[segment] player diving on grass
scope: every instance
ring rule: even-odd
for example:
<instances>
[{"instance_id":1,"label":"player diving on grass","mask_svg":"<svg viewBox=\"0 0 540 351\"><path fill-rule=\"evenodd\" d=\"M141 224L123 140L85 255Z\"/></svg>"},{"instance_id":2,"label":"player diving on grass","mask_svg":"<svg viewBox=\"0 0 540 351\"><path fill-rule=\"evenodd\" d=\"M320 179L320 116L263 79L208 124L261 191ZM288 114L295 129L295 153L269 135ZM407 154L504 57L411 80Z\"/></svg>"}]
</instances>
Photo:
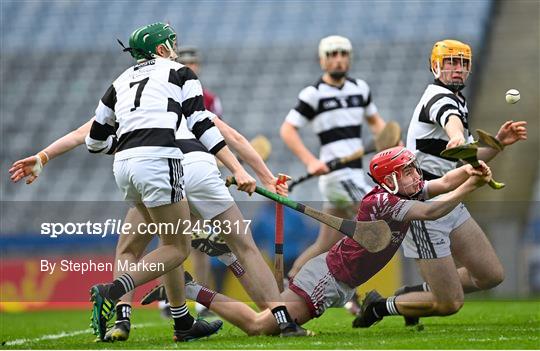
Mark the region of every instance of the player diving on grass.
<instances>
[{"instance_id":1,"label":"player diving on grass","mask_svg":"<svg viewBox=\"0 0 540 351\"><path fill-rule=\"evenodd\" d=\"M491 177L491 171L483 162L479 168L466 165L450 172L443 177L432 181L424 181L415 157L411 152L403 147L395 147L376 154L370 164L370 173L378 185L362 199L356 219L360 221L385 220L392 231L392 240L388 247L378 253L370 253L351 238L340 239L330 250L311 259L300 269L281 296L292 316L299 324L303 324L314 318L320 317L328 307L342 307L355 293L356 288L368 280L385 266L391 259L399 248L412 220L423 220L440 218L454 209L466 195L488 182ZM245 304L210 290L193 281L186 275L186 297L205 305L212 311L241 329L249 335L267 334L271 335L279 332L268 309L258 313ZM380 300L375 310L381 315L397 314L407 310L407 301L403 305L399 299ZM439 196L436 201L424 201L435 196Z\"/></svg>"},{"instance_id":2,"label":"player diving on grass","mask_svg":"<svg viewBox=\"0 0 540 351\"><path fill-rule=\"evenodd\" d=\"M435 221L426 220L416 221L412 223L403 244L404 257L414 258L425 282L419 285L402 287L395 293L400 301L408 301L411 306L404 312L406 325L418 325L418 317L435 315L439 316L455 314L462 307L465 293L493 288L504 280L504 270L492 246L483 231L471 216L464 204L460 204L447 215ZM415 110L408 130L407 147L414 152L420 162L425 179L437 179L456 168L457 162L441 156L443 150L459 146L473 141L469 128L469 114L465 97L461 92L472 69L472 54L470 46L455 40L442 40L433 45L430 61L430 66L435 78L434 82L428 85ZM500 147L478 147L478 159L487 162L493 158L505 147L527 138L526 121L507 121L500 128L495 138ZM375 291L367 295L360 314L354 322L353 327L368 327L381 319L382 315L376 313L373 306L384 299ZM459 261L462 267L456 268L454 257Z\"/></svg>"},{"instance_id":3,"label":"player diving on grass","mask_svg":"<svg viewBox=\"0 0 540 351\"><path fill-rule=\"evenodd\" d=\"M228 235L224 238L246 268L251 280L241 279L254 300L262 306L272 308L282 336L299 336L309 334L304 329L299 327L291 320L285 306L280 301L279 293L271 272L254 243L251 233L246 227L241 214L221 179L214 158L207 152L213 148L188 135L187 128L179 132L184 139L175 141L174 133L179 124L181 115L177 116L176 112L189 115L204 112L200 86L193 72L180 64L159 57L173 58L175 39L175 34L168 25L158 23L135 30L130 39L131 54L142 62L124 73L130 74L132 69L147 77L133 85L155 83L174 97L178 92L194 95L182 101L186 106L182 109L169 100L164 108L163 117L170 117L165 111L175 117L168 129L172 130L173 141L168 151L176 156L173 146L183 151L186 174L184 176L194 212L203 217L244 224L240 229L244 235ZM60 139L35 156L16 162L10 170L14 182L28 176L27 183L34 181L47 161L81 144L86 135L98 142L89 141L89 148L101 141L91 136L103 139L101 143L113 143L115 129L112 124L101 124L108 129L95 135L94 126L97 122L90 121L77 130ZM120 317L115 326L105 335L106 322L111 318L114 310L112 302L134 287L126 273L115 271L115 284L97 287L95 293L102 296L109 312L94 317L94 327L102 340L126 340L129 334L130 306L121 302L116 308ZM179 299L182 304L172 309L175 326L175 341L192 340L215 332L222 326L220 321L209 323L200 320L194 324L178 292L183 285L178 278L183 279L183 271L179 268L164 277L167 288L174 295L169 300L174 307ZM265 186L271 190L275 190L275 179L264 163L243 137L219 119L215 119L218 129L223 130L242 157L252 166ZM145 247L153 237L134 234L120 236L116 252L117 258L136 262L142 257ZM255 183L226 147L222 146L223 152L227 152L224 164L233 172L243 177L243 190L251 191ZM208 117L202 124L191 126L191 130L198 138L208 142L206 130L214 127L213 114L204 114ZM135 224L152 220L140 205L129 210L125 221ZM145 99L144 89L140 89L139 100L135 94L135 108L131 107L130 113L139 109L144 111L144 105L152 101ZM240 277L243 273L243 269L232 254L223 258ZM121 122L117 132L120 136L118 145L130 145L128 149L137 149L122 137ZM180 174L181 168L175 164L171 171L165 170L159 174ZM106 95L104 99L114 107L118 106L118 100ZM122 148L112 149L112 145L107 145L102 151L115 151L117 157ZM160 144L168 140L149 137L147 143L156 142ZM171 217L185 214L178 209L169 213ZM172 198L174 191L162 191L168 197L165 202ZM121 301L130 302L132 297L128 293ZM129 189L131 184L124 184L125 178L117 182ZM171 179L167 184L181 185L175 179ZM183 257L178 253L171 260L177 261ZM96 113L96 120L103 109L100 105ZM185 237L185 235L166 235L166 237ZM112 113L106 109L107 117L111 118ZM128 123L131 116L125 110ZM140 41L141 35L150 40ZM135 163L144 158L134 157ZM119 91L128 89L119 85ZM170 111L170 105L179 107ZM280 187L281 191L286 193L286 187ZM144 276L145 281L155 278ZM132 133L141 133L136 128ZM189 118L184 123L189 126ZM120 282L126 282L129 286L125 286ZM181 328L189 324L189 329ZM222 156L221 148L217 155ZM121 174L123 170L114 170ZM109 295L112 288L113 296Z\"/></svg>"}]
</instances>

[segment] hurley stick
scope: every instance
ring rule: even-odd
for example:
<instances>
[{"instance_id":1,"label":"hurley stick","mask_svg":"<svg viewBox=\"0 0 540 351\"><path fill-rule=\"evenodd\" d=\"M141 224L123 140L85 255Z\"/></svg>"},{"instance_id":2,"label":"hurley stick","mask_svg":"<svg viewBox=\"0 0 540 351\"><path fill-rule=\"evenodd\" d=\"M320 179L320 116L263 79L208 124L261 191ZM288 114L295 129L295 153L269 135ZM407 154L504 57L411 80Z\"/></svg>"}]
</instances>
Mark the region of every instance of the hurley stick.
<instances>
[{"instance_id":1,"label":"hurley stick","mask_svg":"<svg viewBox=\"0 0 540 351\"><path fill-rule=\"evenodd\" d=\"M391 240L391 231L387 223L383 220L369 221L360 221L348 220L327 214L310 207L257 186L255 192L259 194L282 204L299 212L307 215L335 229L354 240L370 252L378 252L386 248L389 244ZM229 186L236 183L235 177L229 176L226 181L226 185Z\"/></svg>"},{"instance_id":2,"label":"hurley stick","mask_svg":"<svg viewBox=\"0 0 540 351\"><path fill-rule=\"evenodd\" d=\"M283 205L277 202L276 201L275 234L275 241L274 264L274 275L280 292L283 292L284 268L283 254L284 244L284 218ZM279 173L277 183L277 185L284 184L291 178L289 176L281 173Z\"/></svg>"}]
</instances>

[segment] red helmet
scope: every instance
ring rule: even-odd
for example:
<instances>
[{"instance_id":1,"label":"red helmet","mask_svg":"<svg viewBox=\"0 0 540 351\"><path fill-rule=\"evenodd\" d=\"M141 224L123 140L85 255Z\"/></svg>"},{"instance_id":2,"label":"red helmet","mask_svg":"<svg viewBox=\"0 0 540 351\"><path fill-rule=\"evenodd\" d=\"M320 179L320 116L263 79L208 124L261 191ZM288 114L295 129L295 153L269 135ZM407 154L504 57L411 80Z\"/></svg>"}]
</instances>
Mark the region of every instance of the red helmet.
<instances>
[{"instance_id":1,"label":"red helmet","mask_svg":"<svg viewBox=\"0 0 540 351\"><path fill-rule=\"evenodd\" d=\"M386 190L395 195L399 190L397 180L401 175L400 171L403 167L415 162L417 157L409 150L402 146L392 147L376 154L372 159L370 163L370 174L373 179ZM385 183L384 181L387 176L391 176L394 183L394 188L390 189ZM420 168L417 165L416 168L421 176Z\"/></svg>"}]
</instances>

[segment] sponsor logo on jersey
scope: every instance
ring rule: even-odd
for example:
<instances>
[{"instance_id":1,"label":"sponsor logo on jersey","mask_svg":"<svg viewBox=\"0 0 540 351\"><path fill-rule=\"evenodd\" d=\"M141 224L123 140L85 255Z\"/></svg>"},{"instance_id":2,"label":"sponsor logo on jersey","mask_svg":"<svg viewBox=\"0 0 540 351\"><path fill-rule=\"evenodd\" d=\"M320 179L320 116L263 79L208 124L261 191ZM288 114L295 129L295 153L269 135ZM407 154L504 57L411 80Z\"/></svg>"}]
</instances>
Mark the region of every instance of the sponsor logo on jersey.
<instances>
[{"instance_id":1,"label":"sponsor logo on jersey","mask_svg":"<svg viewBox=\"0 0 540 351\"><path fill-rule=\"evenodd\" d=\"M134 67L134 71L136 71L144 67L148 66L153 65L155 64L155 60L150 60L139 64Z\"/></svg>"}]
</instances>

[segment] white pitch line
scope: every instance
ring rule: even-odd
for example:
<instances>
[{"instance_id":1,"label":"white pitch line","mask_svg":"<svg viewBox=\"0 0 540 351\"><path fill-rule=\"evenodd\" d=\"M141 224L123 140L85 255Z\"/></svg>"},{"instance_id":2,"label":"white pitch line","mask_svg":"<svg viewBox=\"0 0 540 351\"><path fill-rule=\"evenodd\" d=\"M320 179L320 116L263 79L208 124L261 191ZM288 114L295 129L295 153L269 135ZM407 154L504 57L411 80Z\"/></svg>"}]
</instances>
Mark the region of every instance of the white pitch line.
<instances>
[{"instance_id":1,"label":"white pitch line","mask_svg":"<svg viewBox=\"0 0 540 351\"><path fill-rule=\"evenodd\" d=\"M30 339L25 338L21 339L17 339L9 341L7 341L2 345L8 346L21 345L29 343L42 341L47 340L54 340L62 338L75 336L88 333L91 334L93 329L85 329L83 330L79 330L71 332L63 332L56 334L50 334L41 336L41 337ZM159 323L144 323L140 324L134 324L132 328L138 328L159 325Z\"/></svg>"}]
</instances>

